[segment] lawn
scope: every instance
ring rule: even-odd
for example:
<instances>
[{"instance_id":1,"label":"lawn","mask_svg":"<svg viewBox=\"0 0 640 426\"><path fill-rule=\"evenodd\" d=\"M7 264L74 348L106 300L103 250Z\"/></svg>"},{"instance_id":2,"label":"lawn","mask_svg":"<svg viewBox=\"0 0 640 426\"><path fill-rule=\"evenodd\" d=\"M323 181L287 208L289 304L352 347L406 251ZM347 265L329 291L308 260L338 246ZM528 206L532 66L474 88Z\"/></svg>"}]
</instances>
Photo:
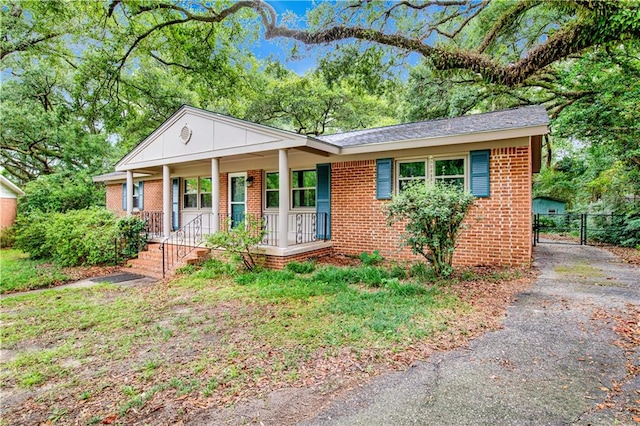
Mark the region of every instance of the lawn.
<instances>
[{"instance_id":1,"label":"lawn","mask_svg":"<svg viewBox=\"0 0 640 426\"><path fill-rule=\"evenodd\" d=\"M343 268L297 264L289 270L239 274L219 262L211 261L202 269L168 283L142 288L127 288L109 285L78 289L62 289L2 298L1 314L3 362L0 372L7 411L3 418L6 423L31 423L49 422L91 424L104 423L173 423L187 420L204 408L223 407L264 396L277 389L316 385L335 390L392 368L404 368L414 360L427 357L435 348L464 344L469 337L497 326L510 295L531 281L520 277L521 271L465 271L450 281L437 283L417 271L407 277L401 268L366 266Z\"/></svg>"},{"instance_id":2,"label":"lawn","mask_svg":"<svg viewBox=\"0 0 640 426\"><path fill-rule=\"evenodd\" d=\"M62 270L64 269L43 261L37 260L30 260L28 254L21 251L12 249L2 249L0 252L0 293L5 293L50 287L56 284L67 281L72 278Z\"/></svg>"}]
</instances>

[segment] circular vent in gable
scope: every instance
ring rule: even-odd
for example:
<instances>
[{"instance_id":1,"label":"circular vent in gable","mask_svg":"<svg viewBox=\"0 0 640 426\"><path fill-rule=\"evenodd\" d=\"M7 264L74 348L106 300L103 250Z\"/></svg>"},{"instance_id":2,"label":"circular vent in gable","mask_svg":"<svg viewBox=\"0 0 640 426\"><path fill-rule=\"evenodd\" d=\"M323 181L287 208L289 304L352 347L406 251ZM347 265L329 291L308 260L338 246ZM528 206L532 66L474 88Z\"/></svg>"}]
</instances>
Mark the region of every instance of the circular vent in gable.
<instances>
[{"instance_id":1,"label":"circular vent in gable","mask_svg":"<svg viewBox=\"0 0 640 426\"><path fill-rule=\"evenodd\" d=\"M186 145L189 141L192 135L192 131L190 127L185 122L185 124L181 130L179 137L181 141Z\"/></svg>"}]
</instances>

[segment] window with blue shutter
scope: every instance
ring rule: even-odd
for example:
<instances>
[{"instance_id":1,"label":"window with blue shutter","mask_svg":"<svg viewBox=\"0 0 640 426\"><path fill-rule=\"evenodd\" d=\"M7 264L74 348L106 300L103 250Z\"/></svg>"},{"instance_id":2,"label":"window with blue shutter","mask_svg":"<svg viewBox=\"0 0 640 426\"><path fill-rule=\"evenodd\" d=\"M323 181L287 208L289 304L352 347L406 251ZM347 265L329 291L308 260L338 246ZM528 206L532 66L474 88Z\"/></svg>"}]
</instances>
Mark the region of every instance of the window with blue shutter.
<instances>
[{"instance_id":1,"label":"window with blue shutter","mask_svg":"<svg viewBox=\"0 0 640 426\"><path fill-rule=\"evenodd\" d=\"M377 199L392 199L392 185L393 181L392 170L392 159L378 159L376 162L376 195Z\"/></svg>"},{"instance_id":2,"label":"window with blue shutter","mask_svg":"<svg viewBox=\"0 0 640 426\"><path fill-rule=\"evenodd\" d=\"M480 150L476 151L470 151L470 157L471 169L470 176L471 180L470 185L471 193L477 197L490 197L490 191L489 169L490 155L490 150Z\"/></svg>"},{"instance_id":3,"label":"window with blue shutter","mask_svg":"<svg viewBox=\"0 0 640 426\"><path fill-rule=\"evenodd\" d=\"M316 202L317 224L317 239L330 239L331 233L331 199L330 195L331 177L331 165L327 163L325 164L317 164L316 169Z\"/></svg>"},{"instance_id":4,"label":"window with blue shutter","mask_svg":"<svg viewBox=\"0 0 640 426\"><path fill-rule=\"evenodd\" d=\"M122 186L122 210L125 211L127 210L127 187L126 183L123 183Z\"/></svg>"}]
</instances>

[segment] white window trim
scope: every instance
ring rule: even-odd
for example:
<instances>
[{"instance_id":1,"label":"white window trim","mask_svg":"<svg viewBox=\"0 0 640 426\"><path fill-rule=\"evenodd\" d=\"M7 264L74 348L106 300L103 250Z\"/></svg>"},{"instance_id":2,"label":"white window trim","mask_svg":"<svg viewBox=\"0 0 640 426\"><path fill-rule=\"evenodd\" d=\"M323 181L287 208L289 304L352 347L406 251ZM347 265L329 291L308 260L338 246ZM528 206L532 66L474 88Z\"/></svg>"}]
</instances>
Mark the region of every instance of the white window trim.
<instances>
[{"instance_id":1,"label":"white window trim","mask_svg":"<svg viewBox=\"0 0 640 426\"><path fill-rule=\"evenodd\" d=\"M244 204L244 213L246 218L247 212L247 172L240 172L238 173L228 173L227 194L228 194L227 198L228 204L227 206L228 210L228 216L231 217L232 211L232 204ZM236 201L232 201L232 177L244 177L244 183L245 181L244 190L244 199L242 202Z\"/></svg>"},{"instance_id":2,"label":"white window trim","mask_svg":"<svg viewBox=\"0 0 640 426\"><path fill-rule=\"evenodd\" d=\"M464 177L464 190L469 191L470 180L469 175L469 152L463 153L455 153L444 155L421 156L401 158L395 160L394 169L394 194L400 194L400 163L425 162L425 182L429 183L433 183L436 181L435 172L435 162L439 160L443 160L464 159L464 176L454 175L450 177ZM418 179L420 178L409 179L411 178L405 178L404 180L411 180Z\"/></svg>"},{"instance_id":3,"label":"white window trim","mask_svg":"<svg viewBox=\"0 0 640 426\"><path fill-rule=\"evenodd\" d=\"M293 173L297 171L316 171L316 168L312 167L300 167L302 168L289 169L290 204L288 208L289 212L316 212L316 206L310 207L293 207L293 191L296 190L315 189L317 196L317 173L316 176L316 187L293 188ZM280 173L276 170L264 170L264 186L262 190L263 194L263 210L267 212L277 212L280 207L267 207L267 191L266 186L267 178L267 174L272 173ZM279 187L277 191L280 191ZM275 191L273 189L269 191Z\"/></svg>"},{"instance_id":4,"label":"white window trim","mask_svg":"<svg viewBox=\"0 0 640 426\"><path fill-rule=\"evenodd\" d=\"M205 176L190 176L182 177L181 181L180 190L180 210L189 211L196 211L205 210L209 211L212 207L202 207L201 199L201 195L203 194L201 186L201 179L207 178L211 178L211 176ZM197 179L197 192L195 193L197 196L196 207L184 207L184 195L186 195L185 188L185 182L189 179ZM216 202L212 198L212 203ZM205 194L209 194L212 192L208 192Z\"/></svg>"},{"instance_id":5,"label":"white window trim","mask_svg":"<svg viewBox=\"0 0 640 426\"><path fill-rule=\"evenodd\" d=\"M269 212L278 212L279 207L268 207L267 204L267 174L271 174L274 173L278 174L280 172L276 170L272 170L270 171L264 171L264 175L263 180L264 184L263 191L263 210ZM279 193L280 190L279 187L276 189L270 189L269 191L273 192L276 191Z\"/></svg>"}]
</instances>

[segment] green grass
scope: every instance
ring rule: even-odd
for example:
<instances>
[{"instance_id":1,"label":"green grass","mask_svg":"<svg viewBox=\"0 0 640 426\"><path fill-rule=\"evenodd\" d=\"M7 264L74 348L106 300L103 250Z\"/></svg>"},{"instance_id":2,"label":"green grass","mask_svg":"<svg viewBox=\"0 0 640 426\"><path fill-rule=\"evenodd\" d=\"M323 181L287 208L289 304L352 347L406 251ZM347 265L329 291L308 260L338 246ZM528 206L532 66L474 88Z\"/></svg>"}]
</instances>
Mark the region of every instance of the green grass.
<instances>
[{"instance_id":1,"label":"green grass","mask_svg":"<svg viewBox=\"0 0 640 426\"><path fill-rule=\"evenodd\" d=\"M77 403L78 399L103 400L116 405L123 423L153 399L168 397L213 398L220 403L228 403L234 395L243 394L253 385L266 382L294 384L315 370L312 363L319 359L331 360L338 354L372 352L381 360L408 349L416 340L432 338L447 331L451 317L473 309L443 286L410 278L400 279L401 274L371 265L351 268L297 266L288 270L239 273L216 261L209 261L204 267L167 284L144 288L128 288L107 284L86 288L52 290L3 298L0 312L2 349L13 351L17 355L0 366L0 379L8 389L52 387L57 394L68 392L70 401ZM74 404L58 407L68 421L78 414ZM108 416L110 412L91 412L93 417ZM92 418L86 417L80 423L92 423Z\"/></svg>"},{"instance_id":2,"label":"green grass","mask_svg":"<svg viewBox=\"0 0 640 426\"><path fill-rule=\"evenodd\" d=\"M4 294L12 292L29 290L50 287L58 283L69 280L71 278L63 272L62 268L40 260L33 260L29 259L28 255L19 250L9 249L2 249L0 252L0 293Z\"/></svg>"}]
</instances>

